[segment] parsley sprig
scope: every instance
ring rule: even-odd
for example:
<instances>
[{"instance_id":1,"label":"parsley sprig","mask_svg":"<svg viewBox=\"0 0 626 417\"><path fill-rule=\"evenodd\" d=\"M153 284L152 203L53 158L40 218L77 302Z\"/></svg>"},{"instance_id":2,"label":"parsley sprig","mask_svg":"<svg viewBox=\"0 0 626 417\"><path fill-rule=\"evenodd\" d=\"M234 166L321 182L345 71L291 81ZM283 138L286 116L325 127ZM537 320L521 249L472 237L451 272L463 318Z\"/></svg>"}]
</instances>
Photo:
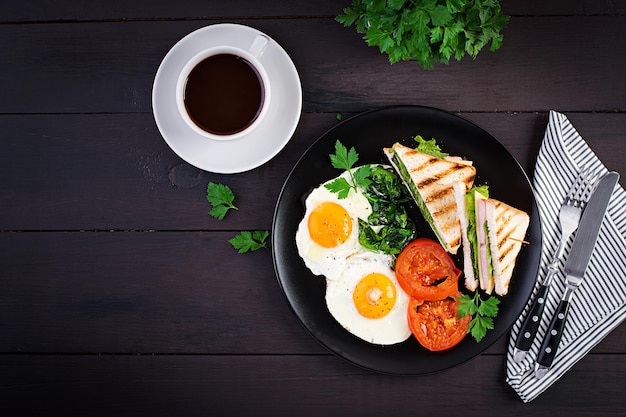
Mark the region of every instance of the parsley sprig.
<instances>
[{"instance_id":1,"label":"parsley sprig","mask_svg":"<svg viewBox=\"0 0 626 417\"><path fill-rule=\"evenodd\" d=\"M209 213L212 217L222 220L225 216L228 210L232 209L239 210L234 204L234 195L232 191L228 186L221 184L209 182L207 189L207 200L212 206L212 207Z\"/></svg>"},{"instance_id":2,"label":"parsley sprig","mask_svg":"<svg viewBox=\"0 0 626 417\"><path fill-rule=\"evenodd\" d=\"M352 0L352 8L345 8L342 15L336 17L337 21L347 27L354 25L358 33L364 34L364 39L369 46L377 46L381 52L387 54L391 64L404 60L415 60L426 69L432 69L437 61L448 65L451 58L459 60L466 54L475 58L481 49L491 41L490 51L496 51L501 47L503 39L501 32L509 22L509 16L502 14L499 0Z\"/></svg>"},{"instance_id":3,"label":"parsley sprig","mask_svg":"<svg viewBox=\"0 0 626 417\"><path fill-rule=\"evenodd\" d=\"M265 230L258 230L254 231L243 231L229 240L230 244L241 253L245 253L250 251L254 251L262 248L266 248L266 241L269 236L269 231Z\"/></svg>"},{"instance_id":4,"label":"parsley sprig","mask_svg":"<svg viewBox=\"0 0 626 417\"><path fill-rule=\"evenodd\" d=\"M366 187L371 182L369 178L370 174L370 165L365 165L360 167L355 170L352 169L358 160L359 156L354 147L352 147L348 150L338 139L335 144L335 154L330 154L330 158L333 168L342 169L347 171L349 175L349 180L344 177L339 177L324 186L332 192L337 193L339 199L345 199L348 195L351 189L357 190L358 186Z\"/></svg>"},{"instance_id":5,"label":"parsley sprig","mask_svg":"<svg viewBox=\"0 0 626 417\"><path fill-rule=\"evenodd\" d=\"M494 328L493 322L493 318L497 316L499 308L498 307L500 300L493 296L491 296L484 301L477 290L472 297L465 294L458 298L459 304L457 313L459 317L464 317L468 315L474 315L468 328L468 332L473 336L476 342L480 342L486 334L487 330Z\"/></svg>"}]
</instances>

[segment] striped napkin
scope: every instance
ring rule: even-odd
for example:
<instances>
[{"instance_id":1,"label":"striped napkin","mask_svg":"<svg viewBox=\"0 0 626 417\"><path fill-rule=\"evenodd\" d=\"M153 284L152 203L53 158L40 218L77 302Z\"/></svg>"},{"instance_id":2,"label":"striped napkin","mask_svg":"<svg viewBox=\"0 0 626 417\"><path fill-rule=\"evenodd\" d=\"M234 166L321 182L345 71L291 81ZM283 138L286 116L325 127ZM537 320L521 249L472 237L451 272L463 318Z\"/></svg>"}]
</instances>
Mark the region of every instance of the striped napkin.
<instances>
[{"instance_id":1,"label":"striped napkin","mask_svg":"<svg viewBox=\"0 0 626 417\"><path fill-rule=\"evenodd\" d=\"M558 224L558 212L563 199L579 171L586 166L601 174L608 171L577 132L565 115L551 110L548 124L537 160L533 183L542 224L543 244L539 274L533 293L522 315L513 325L509 342L506 365L506 381L518 394L524 402L530 402L553 384L626 318L626 191L618 184L615 188L602 224L597 243L581 286L574 294L559 350L551 368L543 378L537 380L534 375L534 364L544 335L565 288L563 273L555 275L546 303L538 334L529 353L522 362L516 364L513 358L514 345L521 325L547 272L547 267L557 247L560 236L560 228ZM564 260L572 241L572 237L565 251Z\"/></svg>"}]
</instances>

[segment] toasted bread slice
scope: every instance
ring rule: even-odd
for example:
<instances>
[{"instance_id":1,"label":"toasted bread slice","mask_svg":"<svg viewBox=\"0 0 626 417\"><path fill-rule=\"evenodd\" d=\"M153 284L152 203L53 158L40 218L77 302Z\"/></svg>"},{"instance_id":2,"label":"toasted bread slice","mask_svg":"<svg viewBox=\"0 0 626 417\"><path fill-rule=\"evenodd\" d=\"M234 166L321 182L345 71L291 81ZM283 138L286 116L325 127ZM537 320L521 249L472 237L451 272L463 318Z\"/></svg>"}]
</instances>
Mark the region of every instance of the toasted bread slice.
<instances>
[{"instance_id":1,"label":"toasted bread slice","mask_svg":"<svg viewBox=\"0 0 626 417\"><path fill-rule=\"evenodd\" d=\"M450 159L437 158L397 143L391 147L394 152L407 168L411 177L418 189L423 190L424 194L428 195L436 192L438 188L443 184L448 185L459 182L465 185L465 192L468 192L472 187L476 174L476 169L471 164Z\"/></svg>"},{"instance_id":2,"label":"toasted bread slice","mask_svg":"<svg viewBox=\"0 0 626 417\"><path fill-rule=\"evenodd\" d=\"M507 294L516 260L521 248L529 225L530 219L527 213L500 201L491 198L486 200L486 213L488 237L490 247L493 272L493 277L496 294L503 296Z\"/></svg>"},{"instance_id":3,"label":"toasted bread slice","mask_svg":"<svg viewBox=\"0 0 626 417\"><path fill-rule=\"evenodd\" d=\"M458 213L456 196L453 185L441 186L436 194L432 194L424 200L429 210L436 228L436 232L443 240L445 249L452 254L456 254L462 242L461 223Z\"/></svg>"},{"instance_id":4,"label":"toasted bread slice","mask_svg":"<svg viewBox=\"0 0 626 417\"><path fill-rule=\"evenodd\" d=\"M385 148L384 151L393 166L402 178L425 218L429 223L445 250L453 254L457 253L462 241L462 231L457 204L458 196L453 184L460 184L459 190L464 194L472 187L476 171L472 165L434 157L397 143L390 148Z\"/></svg>"}]
</instances>

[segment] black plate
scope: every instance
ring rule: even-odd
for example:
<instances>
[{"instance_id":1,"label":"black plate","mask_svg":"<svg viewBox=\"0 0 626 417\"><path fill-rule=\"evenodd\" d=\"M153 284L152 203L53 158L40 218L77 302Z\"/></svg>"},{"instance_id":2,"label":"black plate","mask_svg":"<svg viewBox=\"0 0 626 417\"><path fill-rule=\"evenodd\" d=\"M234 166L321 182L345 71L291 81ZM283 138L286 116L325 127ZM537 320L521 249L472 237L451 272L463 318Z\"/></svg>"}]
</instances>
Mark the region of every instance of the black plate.
<instances>
[{"instance_id":1,"label":"black plate","mask_svg":"<svg viewBox=\"0 0 626 417\"><path fill-rule=\"evenodd\" d=\"M439 109L415 106L395 106L367 112L342 122L319 138L303 155L287 178L278 200L274 215L272 231L272 247L275 268L279 283L293 311L312 335L329 350L355 365L381 373L411 375L430 373L446 369L466 361L481 353L506 333L520 314L531 293L538 270L541 248L541 227L531 185L523 169L510 153L490 134L467 120ZM329 154L334 153L335 140L339 140L348 147L354 146L360 157L357 165L368 163L389 163L381 150L397 141L411 147L416 146L413 137L419 133L426 139L435 138L445 152L472 160L477 170L476 185L489 184L491 196L531 214L531 220L527 237L531 244L524 246L518 258L508 295L501 300L499 316L495 319L494 327L479 344L468 336L454 348L441 352L431 352L421 347L413 337L400 344L384 346L370 344L352 335L341 327L328 312L325 302L325 278L311 274L298 254L295 241L296 229L304 214L304 198L311 189L341 173L330 165ZM418 236L435 237L416 209L412 206L411 212L418 226ZM456 264L462 268L462 254L455 257Z\"/></svg>"}]
</instances>

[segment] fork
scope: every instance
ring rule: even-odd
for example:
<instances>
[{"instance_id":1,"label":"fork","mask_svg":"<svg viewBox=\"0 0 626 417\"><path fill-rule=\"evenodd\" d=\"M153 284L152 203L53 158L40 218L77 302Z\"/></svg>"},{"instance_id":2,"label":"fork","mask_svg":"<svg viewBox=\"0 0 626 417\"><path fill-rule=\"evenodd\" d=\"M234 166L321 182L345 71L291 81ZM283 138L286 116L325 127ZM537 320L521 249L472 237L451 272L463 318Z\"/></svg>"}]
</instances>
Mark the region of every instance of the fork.
<instances>
[{"instance_id":1,"label":"fork","mask_svg":"<svg viewBox=\"0 0 626 417\"><path fill-rule=\"evenodd\" d=\"M570 237L578 227L583 209L592 192L598 176L589 169L585 168L579 172L563 201L558 214L558 218L561 231L561 237L557 248L548 267L548 271L530 310L519 331L515 346L513 357L515 362L521 362L529 351L538 330L548 293L554 276L559 270L559 264L567 243Z\"/></svg>"}]
</instances>

